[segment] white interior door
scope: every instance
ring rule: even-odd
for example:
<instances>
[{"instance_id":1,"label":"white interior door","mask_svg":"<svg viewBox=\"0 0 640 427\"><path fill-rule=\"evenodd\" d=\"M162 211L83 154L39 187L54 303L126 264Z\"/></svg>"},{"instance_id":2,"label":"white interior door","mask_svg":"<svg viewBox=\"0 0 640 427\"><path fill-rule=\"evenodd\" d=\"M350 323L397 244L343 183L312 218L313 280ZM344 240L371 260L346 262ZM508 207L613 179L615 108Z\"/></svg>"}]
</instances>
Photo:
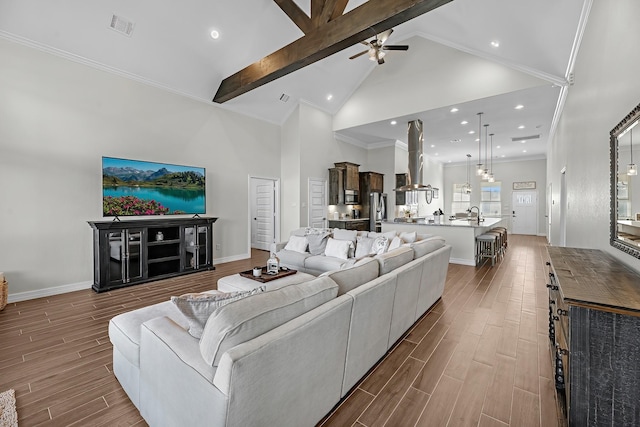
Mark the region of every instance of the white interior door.
<instances>
[{"instance_id":1,"label":"white interior door","mask_svg":"<svg viewBox=\"0 0 640 427\"><path fill-rule=\"evenodd\" d=\"M275 180L251 177L251 185L251 247L263 250L270 250L271 244L275 242L275 233L276 229L275 225L276 215L275 209L276 189L276 185Z\"/></svg>"},{"instance_id":2,"label":"white interior door","mask_svg":"<svg viewBox=\"0 0 640 427\"><path fill-rule=\"evenodd\" d=\"M309 214L308 223L310 227L319 228L325 228L327 225L327 213L328 209L326 197L326 188L327 184L326 180L313 178L309 178L309 189L308 194L309 200L308 204L309 208Z\"/></svg>"},{"instance_id":3,"label":"white interior door","mask_svg":"<svg viewBox=\"0 0 640 427\"><path fill-rule=\"evenodd\" d=\"M512 224L514 234L537 235L537 191L514 191L512 198L513 213Z\"/></svg>"}]
</instances>

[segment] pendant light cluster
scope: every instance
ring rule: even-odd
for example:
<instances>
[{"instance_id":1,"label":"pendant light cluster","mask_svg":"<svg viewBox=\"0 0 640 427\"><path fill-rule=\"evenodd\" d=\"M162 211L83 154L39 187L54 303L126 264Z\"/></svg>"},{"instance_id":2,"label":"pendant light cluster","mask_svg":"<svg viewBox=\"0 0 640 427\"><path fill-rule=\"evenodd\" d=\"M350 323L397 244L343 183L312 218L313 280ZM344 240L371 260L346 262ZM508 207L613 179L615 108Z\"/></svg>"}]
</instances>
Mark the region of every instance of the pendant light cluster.
<instances>
[{"instance_id":1,"label":"pendant light cluster","mask_svg":"<svg viewBox=\"0 0 640 427\"><path fill-rule=\"evenodd\" d=\"M470 178L471 174L470 169L470 164L471 154L466 154L467 160L467 175L466 182L462 187L462 192L465 194L470 194L472 191L472 186L470 182Z\"/></svg>"},{"instance_id":2,"label":"pendant light cluster","mask_svg":"<svg viewBox=\"0 0 640 427\"><path fill-rule=\"evenodd\" d=\"M637 166L636 165L633 161L633 144L632 133L632 129L629 130L630 134L630 140L631 158L630 162L627 166L627 175L632 176L636 176L638 172Z\"/></svg>"},{"instance_id":3,"label":"pendant light cluster","mask_svg":"<svg viewBox=\"0 0 640 427\"><path fill-rule=\"evenodd\" d=\"M492 160L493 156L492 152L493 142L493 133L488 135L488 130L489 124L484 124L485 132L485 162L483 165L481 153L482 147L482 116L484 113L480 112L476 114L479 116L478 139L478 162L476 171L476 175L480 177L483 180L490 182L495 182L495 178L492 169ZM487 152L489 148L489 136L491 137L490 159Z\"/></svg>"}]
</instances>

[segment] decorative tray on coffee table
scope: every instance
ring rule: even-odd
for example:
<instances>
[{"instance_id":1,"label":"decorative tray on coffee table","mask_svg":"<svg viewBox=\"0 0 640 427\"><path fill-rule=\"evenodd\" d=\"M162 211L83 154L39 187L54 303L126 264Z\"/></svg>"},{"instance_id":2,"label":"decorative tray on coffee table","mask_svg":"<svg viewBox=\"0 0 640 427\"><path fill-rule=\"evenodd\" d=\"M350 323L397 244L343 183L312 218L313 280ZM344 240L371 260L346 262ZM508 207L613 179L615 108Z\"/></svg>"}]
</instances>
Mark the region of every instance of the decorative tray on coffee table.
<instances>
[{"instance_id":1,"label":"decorative tray on coffee table","mask_svg":"<svg viewBox=\"0 0 640 427\"><path fill-rule=\"evenodd\" d=\"M259 282L264 283L291 275L296 274L298 270L289 269L285 267L281 267L277 274L267 274L267 268L266 266L262 268L262 273L260 277L253 276L253 269L238 273L243 277L258 281Z\"/></svg>"}]
</instances>

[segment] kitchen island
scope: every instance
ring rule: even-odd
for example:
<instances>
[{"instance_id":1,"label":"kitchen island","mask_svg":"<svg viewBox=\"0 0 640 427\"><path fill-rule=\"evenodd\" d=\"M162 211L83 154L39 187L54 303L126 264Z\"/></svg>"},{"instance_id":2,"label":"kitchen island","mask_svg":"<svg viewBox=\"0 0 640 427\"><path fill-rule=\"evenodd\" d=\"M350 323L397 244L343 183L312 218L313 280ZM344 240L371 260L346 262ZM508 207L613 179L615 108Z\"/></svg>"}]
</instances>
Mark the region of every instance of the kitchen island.
<instances>
[{"instance_id":1,"label":"kitchen island","mask_svg":"<svg viewBox=\"0 0 640 427\"><path fill-rule=\"evenodd\" d=\"M400 232L414 232L442 236L452 248L450 262L465 265L475 266L475 237L497 226L504 226L502 218L485 218L478 224L475 220L459 219L451 220L442 218L440 223L429 223L422 220L418 222L396 222L390 221L382 222L382 232L390 231L394 230Z\"/></svg>"}]
</instances>

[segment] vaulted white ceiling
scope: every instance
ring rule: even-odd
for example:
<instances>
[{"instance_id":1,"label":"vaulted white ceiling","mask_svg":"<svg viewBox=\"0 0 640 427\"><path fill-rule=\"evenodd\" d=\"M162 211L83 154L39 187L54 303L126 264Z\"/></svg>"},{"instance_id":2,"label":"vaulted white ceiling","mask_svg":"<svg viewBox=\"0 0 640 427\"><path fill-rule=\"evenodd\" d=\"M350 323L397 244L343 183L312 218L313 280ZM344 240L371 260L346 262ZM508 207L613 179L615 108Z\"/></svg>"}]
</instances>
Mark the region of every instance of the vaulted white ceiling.
<instances>
[{"instance_id":1,"label":"vaulted white ceiling","mask_svg":"<svg viewBox=\"0 0 640 427\"><path fill-rule=\"evenodd\" d=\"M196 99L210 103L220 83L226 77L299 38L303 34L272 0L193 0L186 3L167 0L117 0L94 2L83 0L0 0L0 36ZM406 52L388 52L385 65L377 65L365 56L350 61L348 57L362 50L362 45L354 46L225 103L222 107L281 125L301 100L336 115L367 78L393 78L407 61L401 55L430 55L415 38L422 38L532 76L547 84L526 93L531 106L531 124L545 130L542 138L546 141L563 87L567 86L567 81L591 0L454 0L448 4L394 28L388 44L409 43L411 48ZM339 129L342 135L365 144L374 141L402 139L402 133L392 133L382 125L387 119L372 124L360 123L353 129ZM515 95L504 94L469 103L467 117L480 108L498 113L512 107ZM109 28L114 14L131 22L134 28L129 37ZM445 119L437 127L445 139L454 133L457 119L449 123ZM437 112L412 111L397 117L403 121L415 116L427 119L438 116ZM521 124L506 117L503 125L493 118L496 128L503 126L505 131ZM311 0L296 0L299 6L308 13ZM350 0L347 12L366 1ZM210 35L213 29L221 35L215 41ZM282 93L289 96L287 103L280 100ZM491 41L499 41L500 47L492 47ZM423 79L430 79L426 69Z\"/></svg>"}]
</instances>

